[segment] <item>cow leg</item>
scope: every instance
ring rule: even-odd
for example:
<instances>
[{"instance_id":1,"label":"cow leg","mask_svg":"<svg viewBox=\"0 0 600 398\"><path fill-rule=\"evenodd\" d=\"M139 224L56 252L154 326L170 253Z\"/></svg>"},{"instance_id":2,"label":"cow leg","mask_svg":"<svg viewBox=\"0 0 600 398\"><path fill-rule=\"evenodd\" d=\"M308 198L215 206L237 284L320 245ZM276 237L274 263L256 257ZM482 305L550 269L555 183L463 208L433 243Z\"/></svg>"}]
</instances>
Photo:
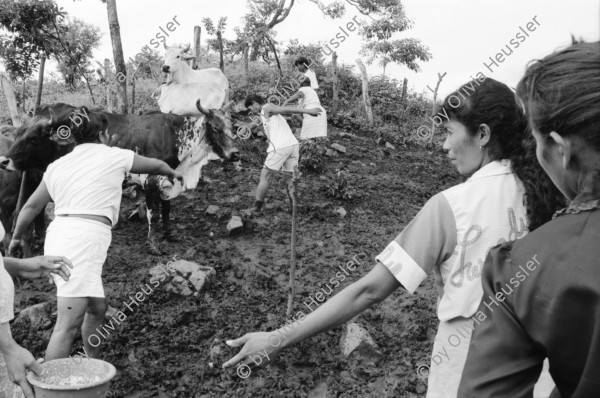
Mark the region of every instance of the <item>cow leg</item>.
<instances>
[{"instance_id":1,"label":"cow leg","mask_svg":"<svg viewBox=\"0 0 600 398\"><path fill-rule=\"evenodd\" d=\"M161 213L163 225L164 238L170 242L178 242L179 240L177 234L173 231L171 223L170 216L171 204L169 200L161 200Z\"/></svg>"},{"instance_id":2,"label":"cow leg","mask_svg":"<svg viewBox=\"0 0 600 398\"><path fill-rule=\"evenodd\" d=\"M157 176L149 176L146 182L146 199L147 209L148 231L147 243L150 254L161 255L162 253L159 247L156 237L156 229L160 216L160 205L161 201L160 197L160 193Z\"/></svg>"}]
</instances>

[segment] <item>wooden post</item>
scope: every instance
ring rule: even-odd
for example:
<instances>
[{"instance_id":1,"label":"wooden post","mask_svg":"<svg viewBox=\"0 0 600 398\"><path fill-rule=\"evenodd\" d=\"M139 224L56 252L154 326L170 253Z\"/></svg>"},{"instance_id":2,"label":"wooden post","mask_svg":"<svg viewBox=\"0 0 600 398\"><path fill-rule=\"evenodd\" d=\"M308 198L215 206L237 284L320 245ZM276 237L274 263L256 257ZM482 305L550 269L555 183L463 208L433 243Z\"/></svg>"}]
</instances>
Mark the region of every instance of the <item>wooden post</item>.
<instances>
[{"instance_id":1,"label":"wooden post","mask_svg":"<svg viewBox=\"0 0 600 398\"><path fill-rule=\"evenodd\" d=\"M199 69L200 60L201 40L201 27L199 26L194 26L194 59L192 68L195 69Z\"/></svg>"},{"instance_id":2,"label":"wooden post","mask_svg":"<svg viewBox=\"0 0 600 398\"><path fill-rule=\"evenodd\" d=\"M365 108L366 113L370 124L374 123L373 113L372 112L371 103L368 90L369 90L369 86L368 77L365 66L360 58L356 58L356 62L361 72L362 86L362 91L363 101Z\"/></svg>"},{"instance_id":3,"label":"wooden post","mask_svg":"<svg viewBox=\"0 0 600 398\"><path fill-rule=\"evenodd\" d=\"M216 33L219 50L219 54L220 60L219 66L221 71L224 72L224 63L223 54L224 50L223 46L222 37L221 31L217 31ZM276 53L275 56L277 57Z\"/></svg>"},{"instance_id":4,"label":"wooden post","mask_svg":"<svg viewBox=\"0 0 600 398\"><path fill-rule=\"evenodd\" d=\"M291 256L289 276L288 293L288 299L286 315L288 319L291 317L296 289L295 284L296 255L297 225L297 183L299 176L298 168L295 166L292 179L292 191L291 195L292 199L292 221L291 244Z\"/></svg>"},{"instance_id":5,"label":"wooden post","mask_svg":"<svg viewBox=\"0 0 600 398\"><path fill-rule=\"evenodd\" d=\"M401 98L401 104L403 108L406 102L407 90L407 83L408 81L406 77L405 77L403 81L403 84Z\"/></svg>"},{"instance_id":6,"label":"wooden post","mask_svg":"<svg viewBox=\"0 0 600 398\"><path fill-rule=\"evenodd\" d=\"M44 53L41 55L39 71L38 83L36 99L34 107L34 111L35 111L40 107L43 87L44 71L45 66L45 62L46 58Z\"/></svg>"},{"instance_id":7,"label":"wooden post","mask_svg":"<svg viewBox=\"0 0 600 398\"><path fill-rule=\"evenodd\" d=\"M338 110L339 104L339 83L338 79L337 60L337 53L333 51L332 56L332 65L333 73L332 75L333 91L332 114L336 114Z\"/></svg>"},{"instance_id":8,"label":"wooden post","mask_svg":"<svg viewBox=\"0 0 600 398\"><path fill-rule=\"evenodd\" d=\"M435 88L433 96L432 114L436 114L436 106L437 94L439 86L442 81L442 80L446 74L446 71L442 76L438 71L438 81ZM429 143L433 143L433 138L435 134L436 129L436 125L433 116L432 118L432 126L430 138Z\"/></svg>"}]
</instances>

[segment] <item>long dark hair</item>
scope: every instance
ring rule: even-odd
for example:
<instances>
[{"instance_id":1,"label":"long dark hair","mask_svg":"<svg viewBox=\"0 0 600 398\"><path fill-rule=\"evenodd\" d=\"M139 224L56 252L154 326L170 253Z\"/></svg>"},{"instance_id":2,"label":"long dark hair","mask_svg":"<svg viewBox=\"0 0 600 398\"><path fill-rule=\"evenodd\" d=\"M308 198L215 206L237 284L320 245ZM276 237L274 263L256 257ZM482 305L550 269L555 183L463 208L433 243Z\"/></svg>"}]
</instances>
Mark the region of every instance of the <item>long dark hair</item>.
<instances>
[{"instance_id":1,"label":"long dark hair","mask_svg":"<svg viewBox=\"0 0 600 398\"><path fill-rule=\"evenodd\" d=\"M512 90L504 84L490 78L483 77L465 84L445 98L440 113L465 125L470 135L474 136L482 123L488 125L491 131L491 137L486 147L492 160L510 159L513 171L525 187L524 203L527 213L529 230L532 231L550 220L555 211L565 206L564 197L552 182L537 161L535 153L535 142L528 129L526 120Z\"/></svg>"}]
</instances>

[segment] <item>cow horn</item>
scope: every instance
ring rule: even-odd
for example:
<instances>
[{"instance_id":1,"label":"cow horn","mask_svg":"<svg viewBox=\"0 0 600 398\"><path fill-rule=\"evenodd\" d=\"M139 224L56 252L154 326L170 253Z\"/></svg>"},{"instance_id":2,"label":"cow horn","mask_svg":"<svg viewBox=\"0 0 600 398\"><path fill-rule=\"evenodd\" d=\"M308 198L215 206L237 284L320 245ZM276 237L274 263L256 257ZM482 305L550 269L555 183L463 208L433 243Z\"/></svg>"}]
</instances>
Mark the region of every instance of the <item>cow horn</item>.
<instances>
[{"instance_id":1,"label":"cow horn","mask_svg":"<svg viewBox=\"0 0 600 398\"><path fill-rule=\"evenodd\" d=\"M168 50L168 46L166 42L166 38L163 42L164 49L167 50Z\"/></svg>"},{"instance_id":2,"label":"cow horn","mask_svg":"<svg viewBox=\"0 0 600 398\"><path fill-rule=\"evenodd\" d=\"M191 46L190 46L189 42L183 49L183 52L187 52L189 51Z\"/></svg>"},{"instance_id":3,"label":"cow horn","mask_svg":"<svg viewBox=\"0 0 600 398\"><path fill-rule=\"evenodd\" d=\"M212 113L211 111L206 109L202 107L200 99L199 98L196 102L196 106L199 111L203 114L210 117Z\"/></svg>"}]
</instances>

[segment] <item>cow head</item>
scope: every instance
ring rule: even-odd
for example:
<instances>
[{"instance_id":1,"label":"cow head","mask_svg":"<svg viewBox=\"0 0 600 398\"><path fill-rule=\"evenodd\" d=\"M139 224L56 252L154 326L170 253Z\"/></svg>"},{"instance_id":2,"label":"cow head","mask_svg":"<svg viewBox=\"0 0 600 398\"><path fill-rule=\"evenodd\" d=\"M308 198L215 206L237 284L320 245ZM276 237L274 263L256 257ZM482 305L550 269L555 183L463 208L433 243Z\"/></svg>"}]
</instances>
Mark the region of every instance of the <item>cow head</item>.
<instances>
[{"instance_id":1,"label":"cow head","mask_svg":"<svg viewBox=\"0 0 600 398\"><path fill-rule=\"evenodd\" d=\"M205 121L205 140L210 146L213 152L223 159L230 161L239 161L239 152L234 145L235 136L232 131L232 125L230 112L234 102L232 101L224 106L220 109L205 109L201 104L197 99L196 106L200 112L206 116Z\"/></svg>"},{"instance_id":2,"label":"cow head","mask_svg":"<svg viewBox=\"0 0 600 398\"><path fill-rule=\"evenodd\" d=\"M165 61L162 67L162 71L171 75L170 76L189 65L184 61L187 61L194 58L194 56L188 53L190 46L189 44L185 46L177 46L167 47L165 43L166 54L165 55Z\"/></svg>"},{"instance_id":3,"label":"cow head","mask_svg":"<svg viewBox=\"0 0 600 398\"><path fill-rule=\"evenodd\" d=\"M0 158L0 169L11 170L45 170L48 165L62 156L70 152L77 143L88 142L94 142L100 132L106 130L107 119L103 114L90 111L86 107L77 108L69 106L71 111L70 113L52 111L50 117L42 116L35 116L27 126L20 127L16 133L15 142L6 154Z\"/></svg>"}]
</instances>

